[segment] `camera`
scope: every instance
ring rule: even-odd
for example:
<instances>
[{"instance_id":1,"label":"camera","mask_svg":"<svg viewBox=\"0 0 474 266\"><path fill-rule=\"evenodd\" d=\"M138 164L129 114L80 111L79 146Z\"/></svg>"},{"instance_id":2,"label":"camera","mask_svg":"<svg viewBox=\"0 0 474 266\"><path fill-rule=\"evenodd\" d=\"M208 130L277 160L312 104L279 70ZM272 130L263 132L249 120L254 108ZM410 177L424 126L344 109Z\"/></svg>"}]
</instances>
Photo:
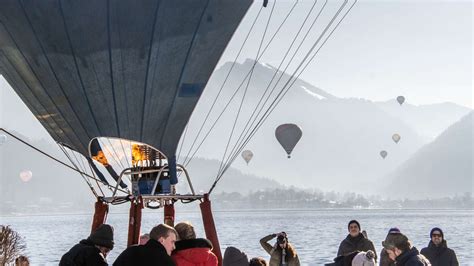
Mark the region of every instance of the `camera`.
<instances>
[{"instance_id":1,"label":"camera","mask_svg":"<svg viewBox=\"0 0 474 266\"><path fill-rule=\"evenodd\" d=\"M279 244L283 244L287 241L286 240L284 235L279 235L277 238L277 243Z\"/></svg>"}]
</instances>

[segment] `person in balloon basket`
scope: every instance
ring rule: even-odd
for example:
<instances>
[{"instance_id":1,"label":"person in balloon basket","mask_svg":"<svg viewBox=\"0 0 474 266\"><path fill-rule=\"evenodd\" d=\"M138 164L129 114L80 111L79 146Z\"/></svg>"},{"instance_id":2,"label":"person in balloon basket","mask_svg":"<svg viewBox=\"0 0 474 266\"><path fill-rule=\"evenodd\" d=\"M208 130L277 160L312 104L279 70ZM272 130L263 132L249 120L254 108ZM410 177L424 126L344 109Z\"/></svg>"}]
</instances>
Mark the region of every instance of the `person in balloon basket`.
<instances>
[{"instance_id":1,"label":"person in balloon basket","mask_svg":"<svg viewBox=\"0 0 474 266\"><path fill-rule=\"evenodd\" d=\"M108 253L112 250L114 246L113 231L113 227L107 224L102 224L86 239L82 240L63 255L60 261L59 266L68 266L72 265L77 266L97 266L108 265L106 261L106 257Z\"/></svg>"},{"instance_id":2,"label":"person in balloon basket","mask_svg":"<svg viewBox=\"0 0 474 266\"><path fill-rule=\"evenodd\" d=\"M427 247L424 248L419 252L423 255L430 261L432 266L458 266L459 264L455 252L451 249L447 247L447 243L444 237L444 233L440 228L436 227L430 231L430 237L431 239Z\"/></svg>"},{"instance_id":3,"label":"person in balloon basket","mask_svg":"<svg viewBox=\"0 0 474 266\"><path fill-rule=\"evenodd\" d=\"M115 266L131 266L140 265L145 266L149 265L164 266L175 266L175 264L171 258L171 254L175 247L175 243L178 237L176 230L172 227L164 224L159 224L150 231L150 239L145 245L137 245L131 246L124 250L118 257L113 264Z\"/></svg>"},{"instance_id":4,"label":"person in balloon basket","mask_svg":"<svg viewBox=\"0 0 474 266\"><path fill-rule=\"evenodd\" d=\"M428 259L421 255L415 246L414 248L411 243L407 237L401 233L398 234L389 234L383 242L382 240L382 245L386 251L390 259L395 261L395 265L400 266L429 266L431 265Z\"/></svg>"},{"instance_id":5,"label":"person in balloon basket","mask_svg":"<svg viewBox=\"0 0 474 266\"><path fill-rule=\"evenodd\" d=\"M270 254L269 266L299 266L300 262L297 254L295 249L291 243L289 243L287 235L284 231L276 234L271 234L262 238L260 241L261 245L266 252ZM276 243L273 246L267 242L276 237L277 239Z\"/></svg>"},{"instance_id":6,"label":"person in balloon basket","mask_svg":"<svg viewBox=\"0 0 474 266\"><path fill-rule=\"evenodd\" d=\"M345 239L340 243L338 251L336 256L346 255L351 253L355 251L365 251L372 250L376 255L376 251L373 242L368 239L361 231L360 223L356 220L351 220L348 224L348 229L349 233ZM375 256L375 261L377 261L377 256Z\"/></svg>"},{"instance_id":7,"label":"person in balloon basket","mask_svg":"<svg viewBox=\"0 0 474 266\"><path fill-rule=\"evenodd\" d=\"M175 229L178 233L179 239L176 243L176 248L172 254L172 258L177 266L192 266L196 265L205 266L218 266L218 260L216 256L212 251L213 247L210 241L206 239L202 238L196 238L196 234L194 228L191 223L187 222L182 222L175 225Z\"/></svg>"}]
</instances>

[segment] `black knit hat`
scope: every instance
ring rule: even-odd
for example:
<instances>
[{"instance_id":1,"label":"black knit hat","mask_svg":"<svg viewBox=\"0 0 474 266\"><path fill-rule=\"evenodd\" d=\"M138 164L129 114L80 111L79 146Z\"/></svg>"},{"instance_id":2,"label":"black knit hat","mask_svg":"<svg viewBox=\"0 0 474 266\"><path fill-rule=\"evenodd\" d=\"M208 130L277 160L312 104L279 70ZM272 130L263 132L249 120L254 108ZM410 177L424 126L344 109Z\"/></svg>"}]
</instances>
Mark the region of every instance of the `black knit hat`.
<instances>
[{"instance_id":1,"label":"black knit hat","mask_svg":"<svg viewBox=\"0 0 474 266\"><path fill-rule=\"evenodd\" d=\"M114 245L113 234L113 227L107 224L103 224L97 228L88 238L88 240L92 242L96 245L105 247L111 249L113 249Z\"/></svg>"},{"instance_id":2,"label":"black knit hat","mask_svg":"<svg viewBox=\"0 0 474 266\"><path fill-rule=\"evenodd\" d=\"M357 225L360 231L361 229L359 222L356 220L351 220L348 224L348 231L349 229L351 224L356 223L354 224L358 224Z\"/></svg>"},{"instance_id":3,"label":"black knit hat","mask_svg":"<svg viewBox=\"0 0 474 266\"><path fill-rule=\"evenodd\" d=\"M434 232L435 231L439 231L441 235L441 236L444 240L444 235L443 231L439 228L437 227L435 227L431 229L430 233L430 237L431 239Z\"/></svg>"}]
</instances>

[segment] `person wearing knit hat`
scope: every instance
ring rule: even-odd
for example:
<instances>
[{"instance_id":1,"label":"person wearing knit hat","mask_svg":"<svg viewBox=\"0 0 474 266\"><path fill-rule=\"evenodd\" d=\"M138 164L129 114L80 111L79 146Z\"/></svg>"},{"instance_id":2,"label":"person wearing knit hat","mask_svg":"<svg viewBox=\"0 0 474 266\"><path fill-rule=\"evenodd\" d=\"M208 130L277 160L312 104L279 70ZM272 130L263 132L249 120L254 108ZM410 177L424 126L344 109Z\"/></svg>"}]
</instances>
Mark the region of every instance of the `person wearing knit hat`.
<instances>
[{"instance_id":1,"label":"person wearing knit hat","mask_svg":"<svg viewBox=\"0 0 474 266\"><path fill-rule=\"evenodd\" d=\"M106 261L106 257L110 250L112 250L114 246L113 227L107 224L102 224L86 239L81 240L80 242L73 247L66 253L62 257L59 264L60 266L79 265L89 266L90 265L108 265Z\"/></svg>"},{"instance_id":2,"label":"person wearing knit hat","mask_svg":"<svg viewBox=\"0 0 474 266\"><path fill-rule=\"evenodd\" d=\"M224 253L223 260L223 266L249 266L249 261L247 256L245 253L234 247L230 246L231 247L227 247Z\"/></svg>"},{"instance_id":3,"label":"person wearing knit hat","mask_svg":"<svg viewBox=\"0 0 474 266\"><path fill-rule=\"evenodd\" d=\"M385 248L382 248L380 255L380 266L395 266L395 261L390 259L387 252L386 252ZM392 234L400 234L401 232L399 228L395 227L391 228L390 228L387 235Z\"/></svg>"},{"instance_id":4,"label":"person wearing knit hat","mask_svg":"<svg viewBox=\"0 0 474 266\"><path fill-rule=\"evenodd\" d=\"M397 266L427 266L431 265L429 261L424 256L420 254L416 247L413 247L407 236L401 233L391 233L386 236L386 240L382 241L382 245L385 249L390 259L395 261Z\"/></svg>"},{"instance_id":5,"label":"person wearing knit hat","mask_svg":"<svg viewBox=\"0 0 474 266\"><path fill-rule=\"evenodd\" d=\"M459 264L455 252L451 249L447 247L447 243L444 237L444 233L440 228L436 227L430 231L430 241L427 247L423 248L420 253L430 260L431 264L434 266L458 266Z\"/></svg>"},{"instance_id":6,"label":"person wearing knit hat","mask_svg":"<svg viewBox=\"0 0 474 266\"><path fill-rule=\"evenodd\" d=\"M340 244L338 249L337 256L344 256L348 254L352 253L356 251L367 251L372 250L375 254L376 252L373 242L366 237L366 235L361 232L361 228L360 223L356 220L351 220L348 224L348 229L349 233L344 240L342 240ZM375 256L375 261L377 261L377 256Z\"/></svg>"}]
</instances>

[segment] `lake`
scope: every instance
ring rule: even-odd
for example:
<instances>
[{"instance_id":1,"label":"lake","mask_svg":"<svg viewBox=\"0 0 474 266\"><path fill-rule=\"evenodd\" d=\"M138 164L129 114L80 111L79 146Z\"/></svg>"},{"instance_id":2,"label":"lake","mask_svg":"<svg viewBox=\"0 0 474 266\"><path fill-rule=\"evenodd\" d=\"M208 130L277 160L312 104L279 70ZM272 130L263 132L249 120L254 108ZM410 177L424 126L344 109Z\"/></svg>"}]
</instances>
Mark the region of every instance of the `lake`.
<instances>
[{"instance_id":1,"label":"lake","mask_svg":"<svg viewBox=\"0 0 474 266\"><path fill-rule=\"evenodd\" d=\"M284 231L288 234L289 241L294 244L303 265L321 265L332 261L336 254L340 241L347 236L347 222L352 219L358 220L370 239L374 242L378 254L380 253L381 243L390 227L399 227L411 240L414 245L420 249L428 245L430 228L437 226L443 229L449 247L456 251L460 265L474 265L473 245L474 241L473 219L474 214L473 210L382 210L378 209L356 210L324 209L326 210L249 210L215 211L214 217L219 236L222 254L227 246L234 246L245 252L250 257L260 256L268 260L270 256L260 247L259 240L268 234ZM89 235L92 218L92 214L83 214L79 215L57 215L0 217L0 223L9 225L23 236L27 245L26 253L29 257L32 265L57 265L61 256L79 241ZM126 246L128 213L111 213L107 222L115 227L115 247L107 257L110 265ZM176 222L188 220L195 226L198 237L204 235L200 212L176 210ZM162 210L145 210L142 219L142 232L147 232L156 224L163 220Z\"/></svg>"}]
</instances>

